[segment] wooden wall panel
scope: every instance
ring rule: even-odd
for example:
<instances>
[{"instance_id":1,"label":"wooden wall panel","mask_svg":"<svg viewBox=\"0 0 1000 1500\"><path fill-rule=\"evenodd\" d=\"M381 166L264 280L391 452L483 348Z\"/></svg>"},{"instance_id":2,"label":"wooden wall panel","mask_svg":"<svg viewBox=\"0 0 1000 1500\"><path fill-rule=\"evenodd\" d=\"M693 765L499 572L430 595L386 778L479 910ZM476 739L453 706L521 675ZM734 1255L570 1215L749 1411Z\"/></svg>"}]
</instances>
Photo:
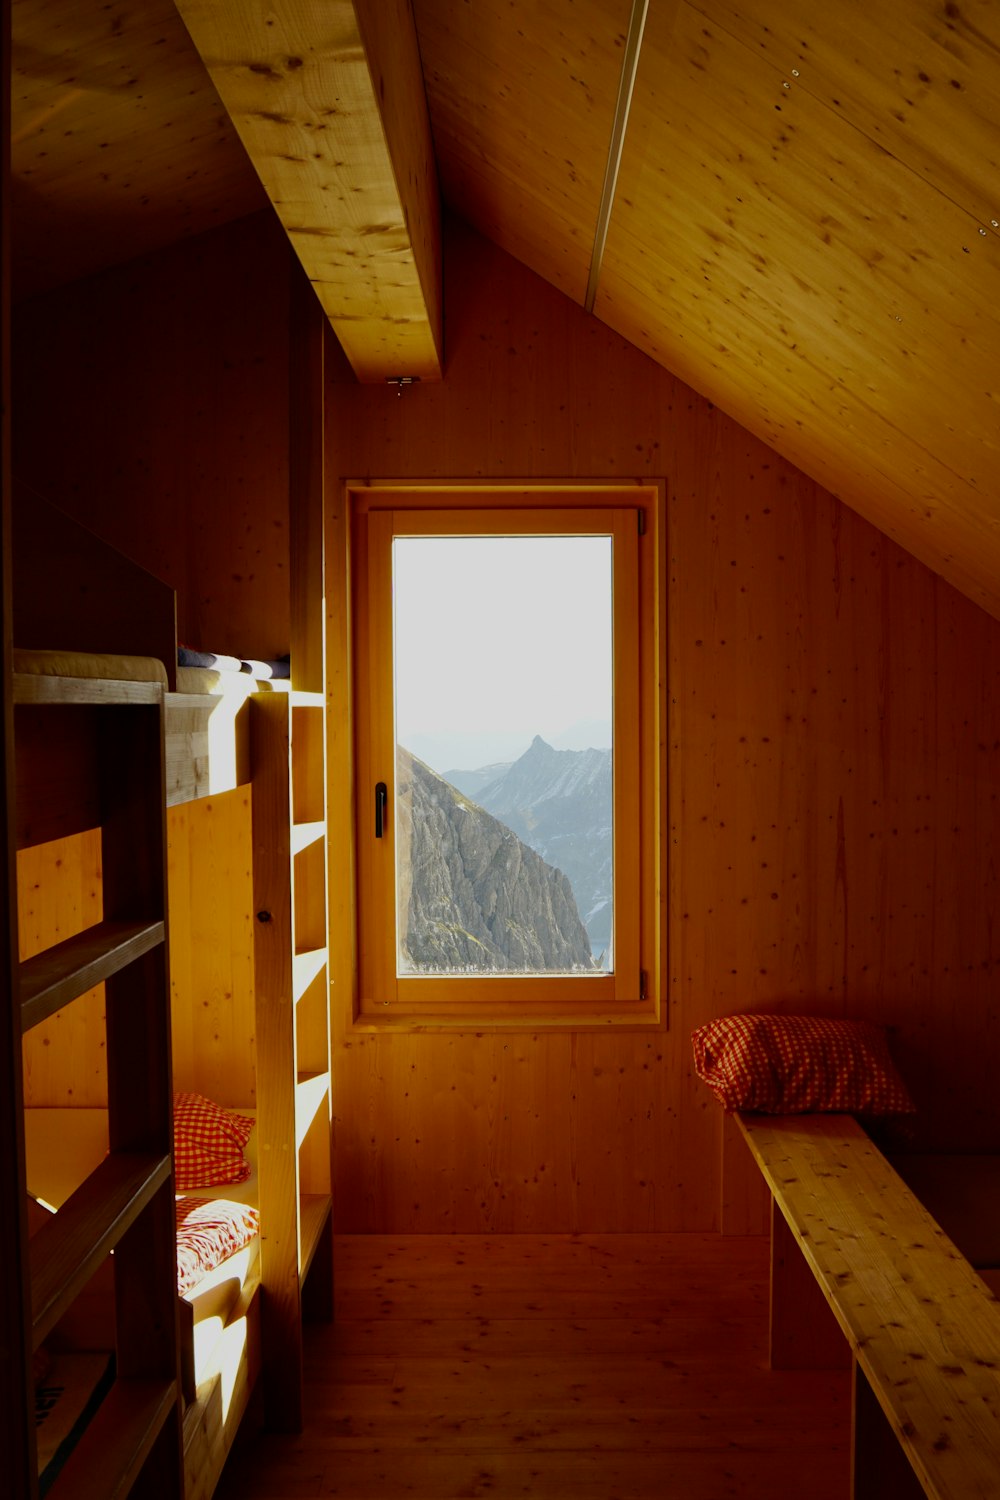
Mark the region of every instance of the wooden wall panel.
<instances>
[{"instance_id":1,"label":"wooden wall panel","mask_svg":"<svg viewBox=\"0 0 1000 1500\"><path fill-rule=\"evenodd\" d=\"M288 649L288 309L291 259L284 238L267 216L249 220L19 307L16 358L16 466L29 482L177 590L180 637L187 643L269 657ZM175 1061L178 1083L228 1103L254 1103L249 807L246 789L170 810L170 881ZM102 1003L99 996L71 1010L87 1019L71 1046L83 1049L90 1093L69 1099L70 1077L57 1066L66 1051L39 1027L26 1050L27 1103L104 1103ZM22 932L50 941L49 932L79 918L80 891L99 890L99 857L66 840L57 881L47 883L45 909L22 916ZM29 902L39 850L21 855L22 902Z\"/></svg>"},{"instance_id":2,"label":"wooden wall panel","mask_svg":"<svg viewBox=\"0 0 1000 1500\"><path fill-rule=\"evenodd\" d=\"M712 1015L749 1005L871 1014L896 1026L898 1052L921 1108L919 1131L946 1144L1000 1145L995 1089L996 847L1000 721L998 625L729 419L502 253L460 229L450 231L446 270L449 361L445 383L405 392L357 388L344 361L331 351L327 445L331 497L339 476L666 476L670 498L670 1030L662 1033L362 1036L344 1028L349 972L335 954L337 1213L342 1230L626 1230L758 1226L759 1208L737 1152L724 1147L722 1113L691 1075L689 1030ZM198 469L195 501L187 508L156 466L193 472L178 413L193 424L197 447L231 496L257 453L266 480L247 487L242 524L257 534L277 529L269 504L287 401L266 402L266 349L284 338L262 325L274 288L262 303L256 371L227 372L225 344L205 336L216 397L188 398L177 375L150 369L141 401L117 368L116 347L128 355L132 335L122 309L141 306L136 271L98 288L115 336L89 321L87 289L36 308L37 351L22 346L21 452L71 487L84 459L103 451L109 502L88 478L88 503L143 551L206 585L181 597L240 612L243 595L220 537L220 512L199 509L213 489ZM207 300L220 281L215 247L201 247L206 285L186 261L191 319L227 321ZM95 341L91 364L142 431L114 429L88 382L87 339ZM277 252L253 226L237 273L256 285ZM142 515L127 503L142 462L158 472ZM71 424L65 451L49 440L56 412ZM330 851L334 882L351 857L343 845ZM102 428L91 434L73 400Z\"/></svg>"},{"instance_id":3,"label":"wooden wall panel","mask_svg":"<svg viewBox=\"0 0 1000 1500\"><path fill-rule=\"evenodd\" d=\"M173 1061L176 1088L200 1092L222 1103L253 1106L256 1098L253 979L250 793L242 788L220 797L204 799L168 810L168 858ZM98 830L18 851L19 922L24 958L100 920L102 908L101 848ZM107 1099L103 985L32 1031L24 1040L25 1103L37 1106L104 1106Z\"/></svg>"},{"instance_id":4,"label":"wooden wall panel","mask_svg":"<svg viewBox=\"0 0 1000 1500\"><path fill-rule=\"evenodd\" d=\"M453 226L446 247L448 370L444 384L395 394L359 387L332 361L327 441L329 494L340 476L667 476L669 498L670 1030L661 1033L363 1036L346 1029L347 964L334 973L337 1226L344 1231L761 1229L761 1197L718 1107L691 1073L690 1029L715 1015L748 1007L869 1015L894 1026L896 1049L920 1107L916 1133L944 1143L1000 1146L1000 1115L991 1081L1000 1060L995 997L1000 716L1000 628L987 615L705 401L487 243ZM349 860L332 849L333 882Z\"/></svg>"},{"instance_id":5,"label":"wooden wall panel","mask_svg":"<svg viewBox=\"0 0 1000 1500\"><path fill-rule=\"evenodd\" d=\"M15 474L177 590L179 639L194 646L269 659L289 649L288 554L288 313L290 253L283 235L269 214L246 219L183 245L19 306L15 326Z\"/></svg>"},{"instance_id":6,"label":"wooden wall panel","mask_svg":"<svg viewBox=\"0 0 1000 1500\"><path fill-rule=\"evenodd\" d=\"M256 1099L255 1064L252 854L249 789L239 788L230 793L169 808L167 813L172 1033L174 1079L176 1088L197 1092L222 1104L252 1106Z\"/></svg>"},{"instance_id":7,"label":"wooden wall panel","mask_svg":"<svg viewBox=\"0 0 1000 1500\"><path fill-rule=\"evenodd\" d=\"M18 927L22 961L101 920L103 911L100 831L96 829L17 851ZM107 1105L107 1081L104 1015L104 988L102 984L28 1033L23 1042L25 1106L76 1107L101 1107Z\"/></svg>"}]
</instances>

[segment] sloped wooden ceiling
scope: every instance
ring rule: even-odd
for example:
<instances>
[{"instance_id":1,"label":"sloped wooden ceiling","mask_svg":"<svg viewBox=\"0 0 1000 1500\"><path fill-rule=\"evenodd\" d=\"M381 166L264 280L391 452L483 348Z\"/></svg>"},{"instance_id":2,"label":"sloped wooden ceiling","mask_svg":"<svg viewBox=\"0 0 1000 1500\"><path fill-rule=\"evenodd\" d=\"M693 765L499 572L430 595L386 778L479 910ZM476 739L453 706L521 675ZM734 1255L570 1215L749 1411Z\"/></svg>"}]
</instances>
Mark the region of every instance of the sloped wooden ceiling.
<instances>
[{"instance_id":1,"label":"sloped wooden ceiling","mask_svg":"<svg viewBox=\"0 0 1000 1500\"><path fill-rule=\"evenodd\" d=\"M988 0L841 0L823 7L782 0L650 0L594 306L596 315L713 400L1000 618L1000 314L1000 9ZM442 188L457 211L568 294L584 301L632 4L627 0L590 0L538 6L533 0L414 0Z\"/></svg>"},{"instance_id":2,"label":"sloped wooden ceiling","mask_svg":"<svg viewBox=\"0 0 1000 1500\"><path fill-rule=\"evenodd\" d=\"M231 123L193 47L172 0L143 0L138 4L95 3L91 0L12 0L12 281L18 298L119 263L264 208L267 201Z\"/></svg>"},{"instance_id":3,"label":"sloped wooden ceiling","mask_svg":"<svg viewBox=\"0 0 1000 1500\"><path fill-rule=\"evenodd\" d=\"M12 178L15 196L13 262L17 298L126 260L272 204L360 380L382 380L391 375L441 378L440 203L411 0L325 0L321 6L278 0L265 5L228 0L13 0Z\"/></svg>"},{"instance_id":4,"label":"sloped wooden ceiling","mask_svg":"<svg viewBox=\"0 0 1000 1500\"><path fill-rule=\"evenodd\" d=\"M997 353L1000 238L1000 9L990 0L845 0L821 6L794 0L522 0L412 0L419 48L396 44L411 0L331 0L318 10L287 0L268 9L221 0L183 0L192 13L207 5L223 18L219 66L271 12L295 19L303 60L336 14L353 11L397 197L387 213L357 218L358 183L320 193L323 223L305 225L304 243L334 236L329 265L384 277L375 300L383 323L412 315L378 299L422 291L428 330L436 318L432 272L392 274L408 253L432 242L433 165L409 155L419 131L406 132L425 86L442 193L452 208L571 297L701 391L1000 618L1000 364ZM14 0L14 244L17 293L77 276L246 213L267 199L171 0ZM617 176L607 177L630 29L641 20L641 44ZM307 201L281 187L308 170L297 146L271 195L281 208ZM346 254L365 225L381 229L386 254ZM385 340L362 378L403 373ZM260 175L283 146L269 139L254 149ZM358 121L341 109L337 138L349 143ZM613 185L605 240L597 230L603 193ZM405 196L414 174L422 178L419 215Z\"/></svg>"}]
</instances>

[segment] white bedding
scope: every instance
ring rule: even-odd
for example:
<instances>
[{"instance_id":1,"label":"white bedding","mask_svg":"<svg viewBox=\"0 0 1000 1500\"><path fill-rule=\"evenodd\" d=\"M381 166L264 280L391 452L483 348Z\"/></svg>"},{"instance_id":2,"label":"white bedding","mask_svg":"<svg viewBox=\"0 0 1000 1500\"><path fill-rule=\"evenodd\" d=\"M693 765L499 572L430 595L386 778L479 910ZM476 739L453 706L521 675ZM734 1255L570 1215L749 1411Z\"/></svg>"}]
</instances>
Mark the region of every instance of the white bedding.
<instances>
[{"instance_id":1,"label":"white bedding","mask_svg":"<svg viewBox=\"0 0 1000 1500\"><path fill-rule=\"evenodd\" d=\"M262 692L288 692L292 689L290 679L277 679L255 678L249 674L236 671L221 671L210 668L178 666L176 676L176 689L177 693L220 695L242 701L251 694Z\"/></svg>"},{"instance_id":2,"label":"white bedding","mask_svg":"<svg viewBox=\"0 0 1000 1500\"><path fill-rule=\"evenodd\" d=\"M107 1110L94 1108L78 1109L32 1107L25 1110L27 1192L49 1210L56 1211L104 1158L108 1149ZM207 1274L183 1296L195 1306L195 1318L215 1315L222 1300L234 1301L249 1270L256 1264L257 1241ZM243 1183L201 1187L184 1195L206 1200L223 1199L258 1206L257 1135L256 1125L243 1151L252 1175ZM233 1105L243 1115L254 1116L255 1110ZM240 1283L233 1295L233 1281Z\"/></svg>"}]
</instances>

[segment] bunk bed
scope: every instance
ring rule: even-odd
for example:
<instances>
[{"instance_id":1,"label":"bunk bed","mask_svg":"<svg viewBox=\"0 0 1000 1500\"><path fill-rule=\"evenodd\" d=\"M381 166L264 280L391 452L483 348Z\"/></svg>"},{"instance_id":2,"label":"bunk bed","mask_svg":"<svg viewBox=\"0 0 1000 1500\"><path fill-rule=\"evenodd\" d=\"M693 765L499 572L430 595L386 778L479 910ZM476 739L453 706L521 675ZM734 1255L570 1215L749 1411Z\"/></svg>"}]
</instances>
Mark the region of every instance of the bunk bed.
<instances>
[{"instance_id":1,"label":"bunk bed","mask_svg":"<svg viewBox=\"0 0 1000 1500\"><path fill-rule=\"evenodd\" d=\"M189 1187L175 1168L179 1379L183 1395L184 1493L187 1500L210 1496L252 1395L260 1368L260 1250L256 1128L253 1120L240 1156L246 1161L246 1177L231 1183L198 1179ZM109 1143L108 1110L33 1107L25 1110L26 1179L35 1230L63 1207L106 1157ZM83 1298L66 1314L47 1343L44 1371L48 1391L58 1389L58 1375L80 1367L80 1378L95 1384L105 1376L110 1333L116 1324L110 1257L98 1268ZM175 1157L184 1126L174 1110ZM61 1454L49 1444L56 1471ZM72 1417L74 1387L68 1391Z\"/></svg>"},{"instance_id":2,"label":"bunk bed","mask_svg":"<svg viewBox=\"0 0 1000 1500\"><path fill-rule=\"evenodd\" d=\"M189 1500L208 1500L264 1365L264 1419L278 1429L301 1425L301 1328L305 1277L316 1263L314 1305L332 1313L332 1231L330 1217L330 1055L327 989L322 695L251 673L177 667L174 593L36 496L22 491L14 509L14 640L19 700L62 714L57 733L35 733L29 753L18 755L17 843L25 858L18 882L41 886L39 909L48 910L45 888L65 843L99 826L116 796L116 781L130 781L112 737L95 748L61 711L66 702L142 701L158 706L158 813L166 828L172 967L177 968L166 1023L179 1035L196 1037L202 999L191 979L205 946L191 936L191 915L212 900L212 884L229 858L233 878L246 874L241 961L249 978L236 998L228 988L231 1035L239 1038L240 1066L215 1058L217 1076L238 1080L237 1095L218 1102L235 1117L256 1113L248 1183L203 1184L192 1190L234 1205L228 1225L259 1215L261 1234L249 1234L226 1260L171 1296L157 1316L178 1333L177 1381L182 1392L183 1492ZM108 1142L116 1133L114 1099L92 1099L93 1081L71 1079L75 1108L40 1107L25 1086L27 1185L48 1207L29 1205L34 1227L51 1209L56 1224L85 1184L101 1173ZM65 1346L107 1318L107 1252L94 1256L87 1297L67 1300L55 1342ZM197 1089L197 1080L182 1075L199 1047L174 1048L173 1092ZM205 1211L189 1204L171 1214L170 1229L182 1220L203 1240ZM85 1013L88 985L106 977L101 966L80 972ZM83 909L62 916L89 931L96 929ZM237 831L235 851L218 834L223 824ZM90 1005L90 1030L102 1004L97 995ZM52 1004L43 1019L50 1025L61 1018Z\"/></svg>"},{"instance_id":3,"label":"bunk bed","mask_svg":"<svg viewBox=\"0 0 1000 1500\"><path fill-rule=\"evenodd\" d=\"M136 1483L148 1494L181 1492L182 1464L178 1323L175 1305L170 1079L170 1012L166 945L165 818L162 759L164 693L158 680L72 679L51 673L14 673L12 703L18 844L29 846L31 829L83 821L98 831L102 887L99 919L85 925L68 921L32 952L22 949L15 992L25 1057L39 1034L68 1015L79 1020L93 985L104 984L104 1004L97 1018L107 1107L106 1152L72 1189L58 1213L47 1213L21 1192L5 1214L6 1236L15 1224L28 1241L30 1332L36 1395L44 1384L40 1429L24 1432L28 1497L40 1493L67 1500L126 1493ZM68 1401L74 1412L50 1449L45 1441ZM46 907L47 886L39 879L32 888L32 901ZM3 1141L3 1150L22 1152L23 1116L14 1142ZM45 1371L53 1356L59 1365L55 1377Z\"/></svg>"}]
</instances>

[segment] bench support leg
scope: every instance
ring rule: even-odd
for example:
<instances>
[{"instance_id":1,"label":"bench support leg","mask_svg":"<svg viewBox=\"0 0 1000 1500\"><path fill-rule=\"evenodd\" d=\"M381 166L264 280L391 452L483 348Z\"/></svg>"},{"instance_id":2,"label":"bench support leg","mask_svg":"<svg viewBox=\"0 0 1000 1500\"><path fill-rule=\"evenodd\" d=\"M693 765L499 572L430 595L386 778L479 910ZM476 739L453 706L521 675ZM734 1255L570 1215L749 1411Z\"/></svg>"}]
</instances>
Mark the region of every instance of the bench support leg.
<instances>
[{"instance_id":1,"label":"bench support leg","mask_svg":"<svg viewBox=\"0 0 1000 1500\"><path fill-rule=\"evenodd\" d=\"M770 1362L773 1369L847 1369L851 1362L850 1348L796 1239L773 1200L771 1210Z\"/></svg>"},{"instance_id":2,"label":"bench support leg","mask_svg":"<svg viewBox=\"0 0 1000 1500\"><path fill-rule=\"evenodd\" d=\"M852 1394L852 1431L851 1500L925 1500L925 1491L913 1470L892 1428L859 1365L855 1361Z\"/></svg>"}]
</instances>

